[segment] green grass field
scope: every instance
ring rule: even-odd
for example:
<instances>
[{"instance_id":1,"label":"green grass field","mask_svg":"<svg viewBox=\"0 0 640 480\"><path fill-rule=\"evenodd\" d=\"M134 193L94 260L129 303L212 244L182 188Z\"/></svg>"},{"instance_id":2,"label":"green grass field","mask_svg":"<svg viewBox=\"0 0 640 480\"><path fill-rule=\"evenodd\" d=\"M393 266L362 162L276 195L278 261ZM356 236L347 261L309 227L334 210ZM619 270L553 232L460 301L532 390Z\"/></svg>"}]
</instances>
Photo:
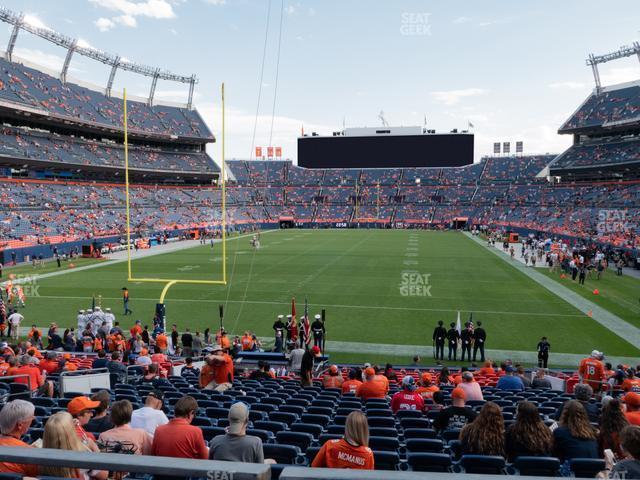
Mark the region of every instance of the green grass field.
<instances>
[{"instance_id":1,"label":"green grass field","mask_svg":"<svg viewBox=\"0 0 640 480\"><path fill-rule=\"evenodd\" d=\"M233 239L227 243L228 286L194 285L177 285L171 288L166 299L168 322L201 330L218 326L218 304L225 304L225 327L234 334L249 329L262 336L272 336L271 326L277 314L289 314L291 298L296 297L298 315L302 314L306 295L312 315L326 308L328 339L376 344L431 345L431 333L437 321L454 322L459 309L464 323L472 311L475 321L482 320L488 333L487 348L533 351L540 336L550 336L555 352L583 354L596 347L612 355L639 356L640 350L582 313L461 233L388 230L286 230L262 234L262 249L253 251L247 238ZM162 284L126 283L126 263L104 262L100 267L37 280L37 297L28 298L24 313L27 323L46 325L53 320L63 326L74 326L77 309L90 307L92 295L102 295L102 307L111 307L126 326L137 318L149 324L162 288ZM221 266L220 248L218 244L215 249L205 246L139 259L133 262L134 276L203 279L218 279ZM609 276L598 285L605 293L594 301L638 326L637 304L627 305L622 298L633 302L640 283L633 279ZM124 285L130 289L133 317L122 317L121 289ZM375 346L364 345L361 354L339 355L341 360L377 355ZM583 289L588 299L595 300L588 289ZM31 274L31 267L21 267Z\"/></svg>"}]
</instances>

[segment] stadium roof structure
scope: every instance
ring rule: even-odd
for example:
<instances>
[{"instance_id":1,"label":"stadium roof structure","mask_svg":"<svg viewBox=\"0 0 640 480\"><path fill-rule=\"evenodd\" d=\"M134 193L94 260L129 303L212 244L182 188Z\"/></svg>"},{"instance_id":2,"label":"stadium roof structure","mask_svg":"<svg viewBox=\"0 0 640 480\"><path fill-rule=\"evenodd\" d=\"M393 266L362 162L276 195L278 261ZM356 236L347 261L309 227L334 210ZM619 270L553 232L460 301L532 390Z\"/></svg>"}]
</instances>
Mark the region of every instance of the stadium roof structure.
<instances>
[{"instance_id":1,"label":"stadium roof structure","mask_svg":"<svg viewBox=\"0 0 640 480\"><path fill-rule=\"evenodd\" d=\"M585 63L592 68L597 93L599 93L602 87L598 67L598 65L612 61L636 55L640 62L640 42L635 42L630 46L621 46L618 50L606 54L598 55L590 54Z\"/></svg>"},{"instance_id":2,"label":"stadium roof structure","mask_svg":"<svg viewBox=\"0 0 640 480\"><path fill-rule=\"evenodd\" d=\"M110 96L116 72L120 69L128 71L152 78L152 81L147 103L152 106L158 79L189 84L189 91L186 105L188 109L192 108L193 95L195 84L199 82L195 75L187 76L179 75L159 68L131 62L118 55L111 54L86 46L79 45L77 40L59 33L49 28L35 26L25 20L23 13L17 13L0 6L0 20L13 26L6 51L7 58L10 62L20 29L26 31L66 49L67 53L60 75L60 81L66 82L67 73L73 54L77 53L110 66L111 70L106 88L106 95Z\"/></svg>"}]
</instances>

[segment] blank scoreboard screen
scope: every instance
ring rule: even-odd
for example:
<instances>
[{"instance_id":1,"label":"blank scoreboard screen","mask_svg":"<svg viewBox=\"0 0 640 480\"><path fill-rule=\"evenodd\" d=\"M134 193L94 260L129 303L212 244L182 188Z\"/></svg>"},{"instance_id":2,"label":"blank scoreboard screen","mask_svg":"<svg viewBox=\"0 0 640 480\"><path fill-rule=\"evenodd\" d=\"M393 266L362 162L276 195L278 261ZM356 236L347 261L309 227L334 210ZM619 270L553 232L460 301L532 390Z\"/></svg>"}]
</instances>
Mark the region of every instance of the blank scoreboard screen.
<instances>
[{"instance_id":1,"label":"blank scoreboard screen","mask_svg":"<svg viewBox=\"0 0 640 480\"><path fill-rule=\"evenodd\" d=\"M472 164L474 151L474 134L424 134L422 135L368 136L302 137L298 138L298 165L307 168L378 168L401 167L457 167Z\"/></svg>"}]
</instances>

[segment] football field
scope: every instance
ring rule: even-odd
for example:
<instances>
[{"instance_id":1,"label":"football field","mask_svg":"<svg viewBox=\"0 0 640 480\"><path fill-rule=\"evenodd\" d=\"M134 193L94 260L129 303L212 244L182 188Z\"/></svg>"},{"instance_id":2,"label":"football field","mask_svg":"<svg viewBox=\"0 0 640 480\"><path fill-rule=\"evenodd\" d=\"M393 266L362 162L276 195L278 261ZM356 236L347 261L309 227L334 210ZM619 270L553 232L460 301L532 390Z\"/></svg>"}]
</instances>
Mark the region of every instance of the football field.
<instances>
[{"instance_id":1,"label":"football field","mask_svg":"<svg viewBox=\"0 0 640 480\"><path fill-rule=\"evenodd\" d=\"M166 296L167 323L202 331L208 326L214 332L219 325L218 304L225 305L225 328L235 335L250 330L263 337L273 337L272 325L277 315L291 313L291 298L295 297L298 316L302 315L306 296L311 316L326 308L327 342L352 342L360 345L344 354L332 347L334 357L343 361L382 360L377 344L396 345L398 353L391 360L408 364L414 353L411 346L432 346L432 331L438 320L454 323L460 310L463 325L472 313L474 322L482 321L488 336L486 348L509 351L534 351L540 337L549 336L553 353L586 354L595 348L614 356L635 357L640 355L640 349L574 307L462 233L401 230L283 230L261 234L261 249L255 250L249 244L249 238L230 239L227 243L227 285L175 285ZM77 311L91 306L92 296L100 297L103 309L109 306L127 329L136 318L150 325L163 284L126 283L127 262L103 261L98 267L85 270L67 269L65 274L35 279L33 291L24 310L25 325L34 323L43 326L54 321L63 326L74 326ZM192 279L218 279L221 271L221 248L218 243L214 248L206 245L138 259L133 262L134 277L158 277ZM129 287L134 316L122 317L121 289ZM638 291L639 281L625 277L623 288ZM611 300L612 307L621 302Z\"/></svg>"}]
</instances>

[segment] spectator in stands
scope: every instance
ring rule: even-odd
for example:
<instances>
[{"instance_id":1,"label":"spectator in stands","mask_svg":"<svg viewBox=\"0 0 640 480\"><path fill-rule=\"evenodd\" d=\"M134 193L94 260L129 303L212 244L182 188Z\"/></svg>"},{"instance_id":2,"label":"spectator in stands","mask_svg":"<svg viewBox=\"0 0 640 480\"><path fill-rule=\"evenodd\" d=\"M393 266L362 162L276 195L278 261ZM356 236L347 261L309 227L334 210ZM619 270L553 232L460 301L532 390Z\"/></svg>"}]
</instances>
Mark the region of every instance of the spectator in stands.
<instances>
[{"instance_id":1,"label":"spectator in stands","mask_svg":"<svg viewBox=\"0 0 640 480\"><path fill-rule=\"evenodd\" d=\"M198 379L200 374L200 369L196 368L193 364L193 360L190 356L185 359L185 364L180 372L182 377L189 377L193 378Z\"/></svg>"},{"instance_id":2,"label":"spectator in stands","mask_svg":"<svg viewBox=\"0 0 640 480\"><path fill-rule=\"evenodd\" d=\"M251 463L265 463L262 440L258 437L245 434L249 423L249 411L245 403L237 402L230 407L228 416L229 424L226 434L217 436L210 441L209 448L209 458L213 460L229 461Z\"/></svg>"},{"instance_id":3,"label":"spectator in stands","mask_svg":"<svg viewBox=\"0 0 640 480\"><path fill-rule=\"evenodd\" d=\"M334 388L341 389L344 382L342 375L336 365L331 365L328 371L323 375L322 379L323 387L326 388Z\"/></svg>"},{"instance_id":4,"label":"spectator in stands","mask_svg":"<svg viewBox=\"0 0 640 480\"><path fill-rule=\"evenodd\" d=\"M170 421L162 410L163 407L164 395L161 390L153 390L147 395L144 407L143 407L132 412L132 418L130 424L132 428L137 428L142 429L148 433L152 437L153 437L158 426L165 425Z\"/></svg>"},{"instance_id":5,"label":"spectator in stands","mask_svg":"<svg viewBox=\"0 0 640 480\"><path fill-rule=\"evenodd\" d=\"M95 408L93 416L86 426L86 430L99 434L114 427L113 426L109 413L110 393L106 390L101 390L95 393L91 396L91 400L99 402L99 406Z\"/></svg>"},{"instance_id":6,"label":"spectator in stands","mask_svg":"<svg viewBox=\"0 0 640 480\"><path fill-rule=\"evenodd\" d=\"M545 369L539 368L536 372L535 376L530 385L534 388L538 388L551 389L552 385L549 379L546 378L546 374Z\"/></svg>"},{"instance_id":7,"label":"spectator in stands","mask_svg":"<svg viewBox=\"0 0 640 480\"><path fill-rule=\"evenodd\" d=\"M127 367L120 361L121 357L121 353L118 351L114 351L111 355L111 360L107 364L107 368L111 374L115 374L117 377L117 382L122 383L125 381L127 373Z\"/></svg>"},{"instance_id":8,"label":"spectator in stands","mask_svg":"<svg viewBox=\"0 0 640 480\"><path fill-rule=\"evenodd\" d=\"M66 412L62 411L56 413L49 418L45 425L42 441L43 448L55 449L81 452L98 451L96 446L94 450L94 448L83 442L75 433L74 421L71 415ZM42 466L40 470L41 474L46 475L63 478L69 478L99 480L106 480L108 477L108 471L98 470L85 470L69 467Z\"/></svg>"},{"instance_id":9,"label":"spectator in stands","mask_svg":"<svg viewBox=\"0 0 640 480\"><path fill-rule=\"evenodd\" d=\"M57 352L46 352L45 359L40 362L38 366L40 370L48 375L58 372L60 369L60 364L58 358Z\"/></svg>"},{"instance_id":10,"label":"spectator in stands","mask_svg":"<svg viewBox=\"0 0 640 480\"><path fill-rule=\"evenodd\" d=\"M597 431L591 424L586 410L580 401L572 400L565 403L562 415L559 421L559 425L553 432L553 455L557 457L562 461L569 460L575 458L598 458Z\"/></svg>"},{"instance_id":11,"label":"spectator in stands","mask_svg":"<svg viewBox=\"0 0 640 480\"><path fill-rule=\"evenodd\" d=\"M348 376L348 380L344 381L342 385L342 394L356 394L359 386L362 385L362 381L360 380L362 377L362 373L359 367L349 370Z\"/></svg>"},{"instance_id":12,"label":"spectator in stands","mask_svg":"<svg viewBox=\"0 0 640 480\"><path fill-rule=\"evenodd\" d=\"M291 349L288 356L289 360L290 370L295 373L299 375L302 363L302 359L305 353L305 349L300 346L296 345L295 348Z\"/></svg>"},{"instance_id":13,"label":"spectator in stands","mask_svg":"<svg viewBox=\"0 0 640 480\"><path fill-rule=\"evenodd\" d=\"M99 437L99 442L111 444L115 442L119 442L128 446L125 449L127 453L131 453L139 455L147 455L151 453L152 438L145 430L131 427L130 424L133 410L131 402L128 399L114 402L111 409L111 418L114 428L101 433ZM132 449L127 445L133 445Z\"/></svg>"},{"instance_id":14,"label":"spectator in stands","mask_svg":"<svg viewBox=\"0 0 640 480\"><path fill-rule=\"evenodd\" d=\"M148 348L144 347L143 347L135 361L135 364L146 368L150 366L153 362L149 354Z\"/></svg>"},{"instance_id":15,"label":"spectator in stands","mask_svg":"<svg viewBox=\"0 0 640 480\"><path fill-rule=\"evenodd\" d=\"M91 419L93 415L93 411L100 406L100 401L93 401L85 396L79 396L74 398L68 403L67 408L68 412L73 417L76 434L80 441L90 449L97 452L98 448L95 442L95 437L92 432L87 432L84 428Z\"/></svg>"},{"instance_id":16,"label":"spectator in stands","mask_svg":"<svg viewBox=\"0 0 640 480\"><path fill-rule=\"evenodd\" d=\"M515 370L511 365L507 365L505 369L505 375L500 378L496 386L496 388L500 390L523 391L525 387L520 377L514 375Z\"/></svg>"},{"instance_id":17,"label":"spectator in stands","mask_svg":"<svg viewBox=\"0 0 640 480\"><path fill-rule=\"evenodd\" d=\"M191 333L189 328L186 328L184 333L181 335L182 351L182 355L187 357L192 355L193 340L193 336Z\"/></svg>"},{"instance_id":18,"label":"spectator in stands","mask_svg":"<svg viewBox=\"0 0 640 480\"><path fill-rule=\"evenodd\" d=\"M406 410L423 411L425 406L423 396L416 392L415 378L407 374L402 381L402 390L393 395L391 403L391 408L394 414L399 410Z\"/></svg>"},{"instance_id":19,"label":"spectator in stands","mask_svg":"<svg viewBox=\"0 0 640 480\"><path fill-rule=\"evenodd\" d=\"M620 446L620 434L625 427L630 424L625 417L620 400L609 398L608 402L603 401L603 406L599 424L598 443L598 449L600 457L604 457L604 450L608 449L612 451L616 458L623 458L624 455Z\"/></svg>"},{"instance_id":20,"label":"spectator in stands","mask_svg":"<svg viewBox=\"0 0 640 480\"><path fill-rule=\"evenodd\" d=\"M500 408L498 405L492 402L487 402L483 406L478 415L471 423L467 423L462 429L460 433L460 439L463 454L488 455L505 456L505 437L504 422Z\"/></svg>"},{"instance_id":21,"label":"spectator in stands","mask_svg":"<svg viewBox=\"0 0 640 480\"><path fill-rule=\"evenodd\" d=\"M510 426L507 430L505 439L507 460L512 461L519 456L549 456L552 443L552 435L551 431L544 423L540 417L536 405L527 401L522 401L518 403L515 423Z\"/></svg>"},{"instance_id":22,"label":"spectator in stands","mask_svg":"<svg viewBox=\"0 0 640 480\"><path fill-rule=\"evenodd\" d=\"M211 354L206 356L204 360L205 364L200 373L200 385L203 390L210 390L223 391L231 387L233 382L233 359L228 354L224 353L222 349L219 345L215 345Z\"/></svg>"},{"instance_id":23,"label":"spectator in stands","mask_svg":"<svg viewBox=\"0 0 640 480\"><path fill-rule=\"evenodd\" d=\"M397 375L393 368L392 364L388 363L385 365L384 375L388 380L393 381L397 381Z\"/></svg>"},{"instance_id":24,"label":"spectator in stands","mask_svg":"<svg viewBox=\"0 0 640 480\"><path fill-rule=\"evenodd\" d=\"M593 395L593 391L589 384L576 384L574 388L574 398L581 403L587 412L590 422L597 423L599 420L600 411L598 405L590 402ZM566 401L559 409L556 415L557 419L561 418L562 412L566 403Z\"/></svg>"},{"instance_id":25,"label":"spectator in stands","mask_svg":"<svg viewBox=\"0 0 640 480\"><path fill-rule=\"evenodd\" d=\"M250 373L249 378L253 380L260 380L273 379L269 373L269 363L262 360L259 360L257 364L258 368Z\"/></svg>"},{"instance_id":26,"label":"spectator in stands","mask_svg":"<svg viewBox=\"0 0 640 480\"><path fill-rule=\"evenodd\" d=\"M30 378L28 379L24 377L16 378L13 382L22 384L29 385L31 392L37 392L38 395L43 396L53 396L53 391L54 387L52 382L45 380L37 366L31 364L31 357L28 355L22 355L19 360L20 366L16 368L12 374L15 375L26 375Z\"/></svg>"},{"instance_id":27,"label":"spectator in stands","mask_svg":"<svg viewBox=\"0 0 640 480\"><path fill-rule=\"evenodd\" d=\"M325 443L317 454L312 463L311 467L316 468L338 468L361 469L374 470L374 458L372 450L368 447L369 439L369 430L366 416L360 411L352 411L348 416L345 423L345 433L342 439L329 440Z\"/></svg>"},{"instance_id":28,"label":"spectator in stands","mask_svg":"<svg viewBox=\"0 0 640 480\"><path fill-rule=\"evenodd\" d=\"M451 391L452 406L443 409L434 420L433 425L436 430L441 431L452 429L461 429L465 425L475 420L476 414L473 410L465 405L466 396L465 391L458 387Z\"/></svg>"},{"instance_id":29,"label":"spectator in stands","mask_svg":"<svg viewBox=\"0 0 640 480\"><path fill-rule=\"evenodd\" d=\"M203 345L203 341L201 335L199 331L196 331L194 337L193 335L192 348L192 353L195 358L200 357L202 353Z\"/></svg>"},{"instance_id":30,"label":"spectator in stands","mask_svg":"<svg viewBox=\"0 0 640 480\"><path fill-rule=\"evenodd\" d=\"M623 398L626 408L625 416L629 423L633 425L640 425L640 394L633 392L628 392Z\"/></svg>"},{"instance_id":31,"label":"spectator in stands","mask_svg":"<svg viewBox=\"0 0 640 480\"><path fill-rule=\"evenodd\" d=\"M421 375L419 385L415 392L419 393L425 400L432 398L434 393L440 390L438 386L432 384L433 377L431 373L427 372L423 372Z\"/></svg>"},{"instance_id":32,"label":"spectator in stands","mask_svg":"<svg viewBox=\"0 0 640 480\"><path fill-rule=\"evenodd\" d=\"M319 346L313 346L310 350L306 350L302 358L300 370L301 384L303 387L308 386L312 386L312 379L313 375L314 361L316 357L320 357L321 353Z\"/></svg>"},{"instance_id":33,"label":"spectator in stands","mask_svg":"<svg viewBox=\"0 0 640 480\"><path fill-rule=\"evenodd\" d=\"M486 360L483 365L483 366L479 371L478 373L482 375L495 375L495 371L492 365L492 361L490 360Z\"/></svg>"},{"instance_id":34,"label":"spectator in stands","mask_svg":"<svg viewBox=\"0 0 640 480\"><path fill-rule=\"evenodd\" d=\"M637 393L640 392L640 378L637 377L634 369L630 367L627 371L627 378L623 382L621 386L623 391L627 392L632 391Z\"/></svg>"},{"instance_id":35,"label":"spectator in stands","mask_svg":"<svg viewBox=\"0 0 640 480\"><path fill-rule=\"evenodd\" d=\"M627 454L627 458L615 464L611 471L611 478L622 479L640 479L640 427L636 426L628 426L623 429L620 435L622 450Z\"/></svg>"},{"instance_id":36,"label":"spectator in stands","mask_svg":"<svg viewBox=\"0 0 640 480\"><path fill-rule=\"evenodd\" d=\"M31 447L26 443L20 440L28 431L34 419L35 408L33 404L24 400L17 399L6 403L0 411L0 447ZM0 472L5 473L14 473L27 476L34 477L38 475L37 467L33 465L16 464L7 462L0 462Z\"/></svg>"},{"instance_id":37,"label":"spectator in stands","mask_svg":"<svg viewBox=\"0 0 640 480\"><path fill-rule=\"evenodd\" d=\"M531 387L531 381L526 375L525 370L521 365L517 365L519 366L516 366L516 375L522 382L525 388L526 389Z\"/></svg>"},{"instance_id":38,"label":"spectator in stands","mask_svg":"<svg viewBox=\"0 0 640 480\"><path fill-rule=\"evenodd\" d=\"M357 388L356 396L360 397L365 401L372 398L386 398L387 392L388 391L384 384L376 379L375 369L371 367L366 368L364 373L365 379L364 383Z\"/></svg>"},{"instance_id":39,"label":"spectator in stands","mask_svg":"<svg viewBox=\"0 0 640 480\"><path fill-rule=\"evenodd\" d=\"M437 382L440 386L445 385L453 385L454 381L452 377L449 372L449 370L447 367L443 367L441 370L437 380Z\"/></svg>"},{"instance_id":40,"label":"spectator in stands","mask_svg":"<svg viewBox=\"0 0 640 480\"><path fill-rule=\"evenodd\" d=\"M192 397L187 395L179 399L175 405L174 410L175 418L171 419L166 425L162 425L157 427L154 435L152 447L153 455L183 458L202 459L208 459L208 449L204 440L202 431L199 427L191 425L192 420L196 415L198 408L198 402Z\"/></svg>"},{"instance_id":41,"label":"spectator in stands","mask_svg":"<svg viewBox=\"0 0 640 480\"><path fill-rule=\"evenodd\" d=\"M110 361L106 358L106 354L105 350L102 349L98 351L97 358L93 360L92 368L96 369L97 368L106 368L109 362Z\"/></svg>"},{"instance_id":42,"label":"spectator in stands","mask_svg":"<svg viewBox=\"0 0 640 480\"><path fill-rule=\"evenodd\" d=\"M467 401L474 400L484 400L481 388L478 382L474 378L473 374L468 371L464 371L461 376L462 381L458 384L458 388L464 389L465 393L465 397Z\"/></svg>"}]
</instances>

